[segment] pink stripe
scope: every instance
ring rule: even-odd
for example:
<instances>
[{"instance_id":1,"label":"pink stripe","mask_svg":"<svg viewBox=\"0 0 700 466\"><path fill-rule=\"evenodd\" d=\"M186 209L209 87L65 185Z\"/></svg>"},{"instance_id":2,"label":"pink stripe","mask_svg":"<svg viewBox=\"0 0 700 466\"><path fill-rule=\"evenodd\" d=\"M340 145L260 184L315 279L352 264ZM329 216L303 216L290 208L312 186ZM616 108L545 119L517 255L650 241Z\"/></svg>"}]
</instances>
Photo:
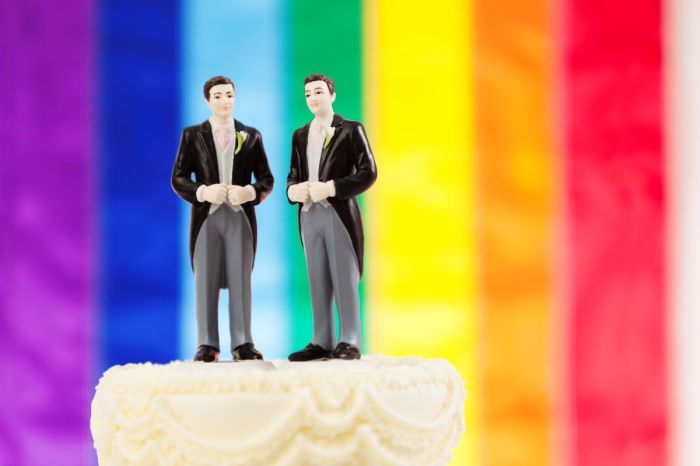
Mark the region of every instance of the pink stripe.
<instances>
[{"instance_id":1,"label":"pink stripe","mask_svg":"<svg viewBox=\"0 0 700 466\"><path fill-rule=\"evenodd\" d=\"M660 466L667 463L668 436L667 359L665 292L665 229L666 199L663 170L661 21L659 0L570 0L565 3L564 87L566 171L570 268L570 397L573 466Z\"/></svg>"}]
</instances>

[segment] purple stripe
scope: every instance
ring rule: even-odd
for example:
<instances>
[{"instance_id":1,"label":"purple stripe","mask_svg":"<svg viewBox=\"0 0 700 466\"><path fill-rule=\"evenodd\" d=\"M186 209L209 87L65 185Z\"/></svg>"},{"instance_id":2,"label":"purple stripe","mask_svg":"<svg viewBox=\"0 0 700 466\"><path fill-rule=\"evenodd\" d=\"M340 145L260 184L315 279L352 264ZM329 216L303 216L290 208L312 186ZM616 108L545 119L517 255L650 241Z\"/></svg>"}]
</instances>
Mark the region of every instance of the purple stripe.
<instances>
[{"instance_id":1,"label":"purple stripe","mask_svg":"<svg viewBox=\"0 0 700 466\"><path fill-rule=\"evenodd\" d=\"M0 123L3 145L0 151L0 238L1 256L0 281L0 465L81 465L93 463L94 454L89 433L89 407L94 385L94 357L92 353L95 303L93 203L93 114L92 3L87 0L1 2L0 23L3 37Z\"/></svg>"}]
</instances>

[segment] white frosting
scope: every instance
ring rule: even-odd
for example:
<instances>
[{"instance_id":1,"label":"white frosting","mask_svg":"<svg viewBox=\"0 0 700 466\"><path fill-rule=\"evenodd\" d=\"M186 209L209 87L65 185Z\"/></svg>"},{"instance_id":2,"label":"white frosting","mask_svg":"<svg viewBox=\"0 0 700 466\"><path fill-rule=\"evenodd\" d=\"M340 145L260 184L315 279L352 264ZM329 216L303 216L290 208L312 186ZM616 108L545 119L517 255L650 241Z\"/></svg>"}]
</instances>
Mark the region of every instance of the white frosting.
<instances>
[{"instance_id":1,"label":"white frosting","mask_svg":"<svg viewBox=\"0 0 700 466\"><path fill-rule=\"evenodd\" d=\"M92 404L91 429L100 465L266 465L373 465L445 465L464 428L464 388L458 373L447 361L438 359L366 357L358 361L321 361L301 363L258 361L206 363L176 362L167 365L133 364L111 367L100 380Z\"/></svg>"}]
</instances>

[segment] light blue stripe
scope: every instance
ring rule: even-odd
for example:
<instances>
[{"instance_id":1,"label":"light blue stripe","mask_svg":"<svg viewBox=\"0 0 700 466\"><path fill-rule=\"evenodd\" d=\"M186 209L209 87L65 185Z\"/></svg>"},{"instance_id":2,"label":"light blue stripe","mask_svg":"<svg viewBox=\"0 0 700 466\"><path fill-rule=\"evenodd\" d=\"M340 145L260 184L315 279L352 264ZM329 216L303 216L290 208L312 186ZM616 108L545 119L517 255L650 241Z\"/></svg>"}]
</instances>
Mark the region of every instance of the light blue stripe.
<instances>
[{"instance_id":1,"label":"light blue stripe","mask_svg":"<svg viewBox=\"0 0 700 466\"><path fill-rule=\"evenodd\" d=\"M284 134L285 114L283 88L285 72L283 51L284 25L283 1L279 0L247 2L182 0L182 104L183 126L199 123L210 116L202 92L203 82L215 75L226 75L234 81L236 88L234 118L260 130L275 180L275 190L256 210L258 229L258 247L252 280L253 294L252 326L255 343L268 359L285 358L289 351L290 337L287 252L291 240L282 233L290 231L285 213L288 207L284 193L289 160L288 135ZM194 286L188 255L189 206L182 206L180 262L182 274L180 357L191 358L196 348L196 329L194 303ZM219 322L222 356L228 357L229 344L227 306L228 293L222 292L220 297Z\"/></svg>"}]
</instances>

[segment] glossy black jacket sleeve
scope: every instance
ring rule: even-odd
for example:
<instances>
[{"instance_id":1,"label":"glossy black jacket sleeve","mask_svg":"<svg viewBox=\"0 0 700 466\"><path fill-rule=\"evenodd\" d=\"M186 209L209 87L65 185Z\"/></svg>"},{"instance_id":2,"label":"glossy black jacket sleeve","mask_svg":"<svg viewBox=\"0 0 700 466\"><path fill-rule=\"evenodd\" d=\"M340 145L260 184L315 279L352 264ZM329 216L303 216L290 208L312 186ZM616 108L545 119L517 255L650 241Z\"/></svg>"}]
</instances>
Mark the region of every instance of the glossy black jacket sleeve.
<instances>
[{"instance_id":1,"label":"glossy black jacket sleeve","mask_svg":"<svg viewBox=\"0 0 700 466\"><path fill-rule=\"evenodd\" d=\"M297 184L301 182L301 175L299 172L299 157L297 149L296 151L295 141L296 133L292 139L292 146L291 157L290 170L287 178L287 182L286 195L289 203L294 204L296 203L289 198L288 191L290 186Z\"/></svg>"},{"instance_id":2,"label":"glossy black jacket sleeve","mask_svg":"<svg viewBox=\"0 0 700 466\"><path fill-rule=\"evenodd\" d=\"M252 202L253 206L259 204L269 195L273 188L274 180L267 158L262 139L260 133L256 131L254 135L253 145L252 149L253 153L253 173L255 177L255 183L252 185L256 192L256 198Z\"/></svg>"},{"instance_id":3,"label":"glossy black jacket sleeve","mask_svg":"<svg viewBox=\"0 0 700 466\"><path fill-rule=\"evenodd\" d=\"M175 162L172 170L171 181L172 188L182 199L193 204L201 204L196 197L196 189L204 183L198 182L194 182L191 177L194 170L194 165L193 152L191 148L191 135L189 129L185 129L182 134Z\"/></svg>"},{"instance_id":4,"label":"glossy black jacket sleeve","mask_svg":"<svg viewBox=\"0 0 700 466\"><path fill-rule=\"evenodd\" d=\"M355 173L351 175L339 178L333 180L336 192L336 198L341 199L345 199L356 196L367 190L375 181L377 177L377 170L375 160L363 127L359 122L353 130L351 137L353 164L355 168Z\"/></svg>"}]
</instances>

